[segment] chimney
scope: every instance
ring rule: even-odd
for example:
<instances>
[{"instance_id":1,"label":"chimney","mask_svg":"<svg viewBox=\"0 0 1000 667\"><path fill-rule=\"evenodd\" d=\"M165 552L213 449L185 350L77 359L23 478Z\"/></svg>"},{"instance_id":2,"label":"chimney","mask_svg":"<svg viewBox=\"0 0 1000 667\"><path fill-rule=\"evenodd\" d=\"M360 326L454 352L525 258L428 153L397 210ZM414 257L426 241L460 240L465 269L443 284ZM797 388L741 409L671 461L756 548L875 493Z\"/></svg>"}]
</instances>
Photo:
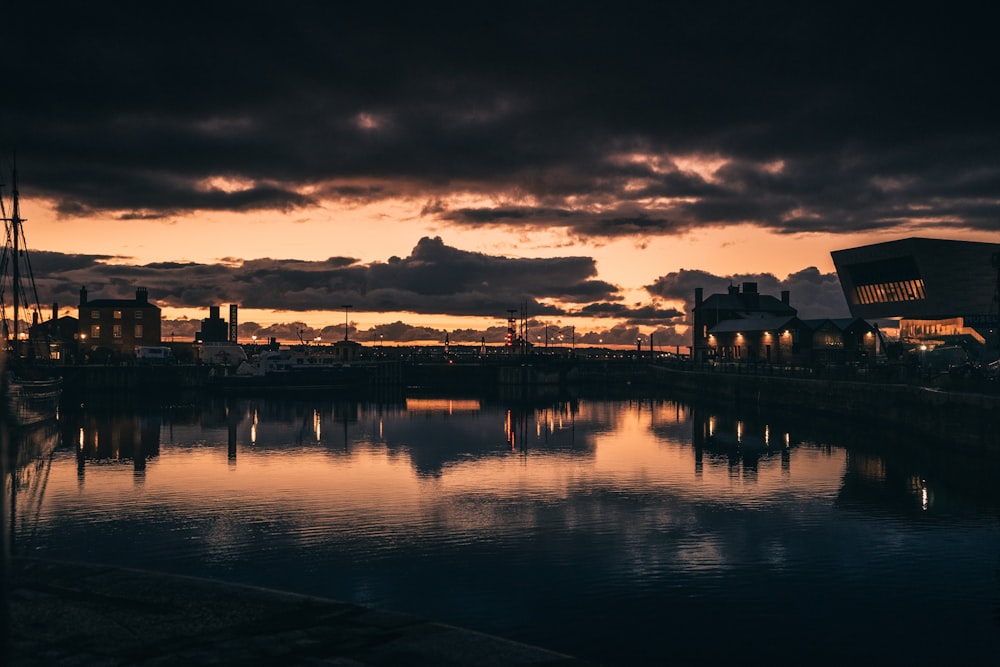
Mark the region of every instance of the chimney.
<instances>
[{"instance_id":1,"label":"chimney","mask_svg":"<svg viewBox=\"0 0 1000 667\"><path fill-rule=\"evenodd\" d=\"M143 287L139 287L136 291L136 301L143 304L148 303L148 290Z\"/></svg>"},{"instance_id":2,"label":"chimney","mask_svg":"<svg viewBox=\"0 0 1000 667\"><path fill-rule=\"evenodd\" d=\"M53 302L52 307L52 320L58 320L58 304L57 302Z\"/></svg>"},{"instance_id":3,"label":"chimney","mask_svg":"<svg viewBox=\"0 0 1000 667\"><path fill-rule=\"evenodd\" d=\"M694 293L695 297L694 306L697 307L701 306L703 302L703 288L698 287L697 289L696 287Z\"/></svg>"},{"instance_id":4,"label":"chimney","mask_svg":"<svg viewBox=\"0 0 1000 667\"><path fill-rule=\"evenodd\" d=\"M82 286L80 290L80 306L85 306L88 300L87 297L87 291L85 286Z\"/></svg>"},{"instance_id":5,"label":"chimney","mask_svg":"<svg viewBox=\"0 0 1000 667\"><path fill-rule=\"evenodd\" d=\"M740 293L740 289L738 285L736 285L730 284L728 288L728 294L731 295L737 295Z\"/></svg>"},{"instance_id":6,"label":"chimney","mask_svg":"<svg viewBox=\"0 0 1000 667\"><path fill-rule=\"evenodd\" d=\"M749 312L759 310L759 296L756 282L743 282L743 297L744 305L748 313Z\"/></svg>"},{"instance_id":7,"label":"chimney","mask_svg":"<svg viewBox=\"0 0 1000 667\"><path fill-rule=\"evenodd\" d=\"M219 306L210 306L210 314L209 319L216 320L220 319L220 310Z\"/></svg>"},{"instance_id":8,"label":"chimney","mask_svg":"<svg viewBox=\"0 0 1000 667\"><path fill-rule=\"evenodd\" d=\"M790 290L782 290L781 293L781 300L783 304L788 305L790 304Z\"/></svg>"}]
</instances>

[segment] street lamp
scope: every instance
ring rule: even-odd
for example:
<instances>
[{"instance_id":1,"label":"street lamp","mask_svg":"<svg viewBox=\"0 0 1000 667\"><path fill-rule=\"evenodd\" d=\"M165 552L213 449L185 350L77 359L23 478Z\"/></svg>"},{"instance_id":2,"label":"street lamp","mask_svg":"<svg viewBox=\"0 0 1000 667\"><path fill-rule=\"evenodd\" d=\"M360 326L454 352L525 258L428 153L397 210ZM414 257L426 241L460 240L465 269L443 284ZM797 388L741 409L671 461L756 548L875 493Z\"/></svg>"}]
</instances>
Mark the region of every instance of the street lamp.
<instances>
[{"instance_id":1,"label":"street lamp","mask_svg":"<svg viewBox=\"0 0 1000 667\"><path fill-rule=\"evenodd\" d=\"M348 312L353 306L350 304L345 304L340 307L345 308L345 334L344 338L345 342L348 341L348 329L349 325L348 320Z\"/></svg>"}]
</instances>

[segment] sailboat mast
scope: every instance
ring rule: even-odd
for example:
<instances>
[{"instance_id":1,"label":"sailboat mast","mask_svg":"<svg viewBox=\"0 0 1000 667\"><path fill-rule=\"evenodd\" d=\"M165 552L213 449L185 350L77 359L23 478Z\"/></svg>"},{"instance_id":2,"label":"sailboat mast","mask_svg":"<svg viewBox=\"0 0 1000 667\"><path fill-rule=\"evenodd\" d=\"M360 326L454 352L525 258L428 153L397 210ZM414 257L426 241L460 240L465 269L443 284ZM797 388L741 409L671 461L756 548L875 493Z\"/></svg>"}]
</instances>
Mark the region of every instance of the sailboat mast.
<instances>
[{"instance_id":1,"label":"sailboat mast","mask_svg":"<svg viewBox=\"0 0 1000 667\"><path fill-rule=\"evenodd\" d=\"M19 292L20 280L19 270L20 258L19 237L21 220L19 213L19 196L18 192L16 162L12 169L12 206L11 221L13 240L12 274L13 312L13 324L14 346L15 350L19 351L19 310L20 296Z\"/></svg>"}]
</instances>

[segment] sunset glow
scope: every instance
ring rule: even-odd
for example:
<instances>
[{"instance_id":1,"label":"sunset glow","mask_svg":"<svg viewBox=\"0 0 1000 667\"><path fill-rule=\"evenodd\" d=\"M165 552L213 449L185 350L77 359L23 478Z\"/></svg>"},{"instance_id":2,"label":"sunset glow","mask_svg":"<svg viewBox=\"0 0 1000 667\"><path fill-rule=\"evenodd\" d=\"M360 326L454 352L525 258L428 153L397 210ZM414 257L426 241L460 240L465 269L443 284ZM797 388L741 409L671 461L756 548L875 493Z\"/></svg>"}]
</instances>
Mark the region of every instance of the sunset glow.
<instances>
[{"instance_id":1,"label":"sunset glow","mask_svg":"<svg viewBox=\"0 0 1000 667\"><path fill-rule=\"evenodd\" d=\"M393 325L398 342L494 339L508 309L524 307L536 325L574 326L584 344L624 345L650 334L665 346L685 345L694 288L709 294L749 279L768 294L788 290L802 318L842 317L848 309L829 255L834 250L913 236L995 242L998 228L994 123L970 89L990 76L964 32L961 49L930 52L908 37L868 31L848 13L828 8L809 18L744 16L668 8L659 20L577 7L572 19L551 8L540 9L527 27L512 14L466 24L462 11L429 22L427 13L403 9L390 22L361 6L276 15L241 7L240 25L267 27L266 47L229 29L233 17L222 6L200 11L193 26L181 11L147 20L80 7L24 20L10 45L35 55L12 73L14 89L32 90L35 97L0 110L5 139L0 165L8 184L16 148L28 247L36 253L41 301L71 315L81 285L96 298L125 298L140 284L164 311L163 334L189 340L210 307L237 304L244 315L239 336L323 336L339 323L338 305L352 303L352 333L362 342ZM201 36L163 59L161 45L192 31ZM36 87L53 71L61 72L63 86ZM891 91L923 90L919 106ZM891 73L895 88L870 79L874 72ZM672 38L663 40L662 25L675 26ZM485 45L520 40L499 51ZM147 83L133 87L133 67ZM566 53L591 54L576 63Z\"/></svg>"}]
</instances>

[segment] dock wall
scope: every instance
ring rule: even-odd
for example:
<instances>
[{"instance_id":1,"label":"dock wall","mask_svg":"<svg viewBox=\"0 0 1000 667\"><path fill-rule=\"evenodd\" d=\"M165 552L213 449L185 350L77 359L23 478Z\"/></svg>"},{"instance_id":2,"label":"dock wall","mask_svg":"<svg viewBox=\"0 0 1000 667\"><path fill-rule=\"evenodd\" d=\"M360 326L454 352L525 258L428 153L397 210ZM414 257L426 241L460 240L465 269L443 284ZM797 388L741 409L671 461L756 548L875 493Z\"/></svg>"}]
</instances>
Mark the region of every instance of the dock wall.
<instances>
[{"instance_id":1,"label":"dock wall","mask_svg":"<svg viewBox=\"0 0 1000 667\"><path fill-rule=\"evenodd\" d=\"M1000 452L1000 395L942 391L920 386L816 379L804 379L762 375L696 372L650 367L650 384L675 394L724 402L744 406L758 406L763 408L816 413L854 421L861 425L872 423L887 425L918 437L967 444L971 447L984 447Z\"/></svg>"}]
</instances>

